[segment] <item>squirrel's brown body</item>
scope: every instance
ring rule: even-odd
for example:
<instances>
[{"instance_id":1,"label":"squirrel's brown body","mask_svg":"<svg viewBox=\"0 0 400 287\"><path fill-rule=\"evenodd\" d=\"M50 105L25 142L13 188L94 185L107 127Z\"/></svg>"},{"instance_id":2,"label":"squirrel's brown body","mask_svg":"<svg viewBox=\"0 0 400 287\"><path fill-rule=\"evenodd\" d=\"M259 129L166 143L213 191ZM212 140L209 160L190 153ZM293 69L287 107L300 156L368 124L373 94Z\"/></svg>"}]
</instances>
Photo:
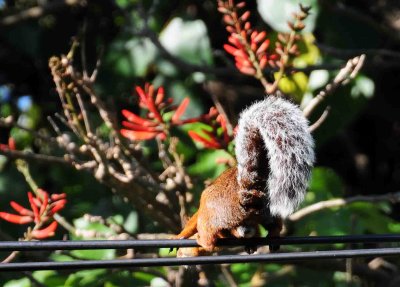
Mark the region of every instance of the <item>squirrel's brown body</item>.
<instances>
[{"instance_id":1,"label":"squirrel's brown body","mask_svg":"<svg viewBox=\"0 0 400 287\"><path fill-rule=\"evenodd\" d=\"M224 172L209 186L204 190L201 196L199 209L187 223L185 227L176 238L189 238L193 236L197 233L197 241L202 246L205 251L213 251L217 238L231 237L242 238L255 236L259 235L259 224L263 225L269 232L269 236L278 236L282 226L280 217L271 217L263 208L264 204L267 199L264 192L254 190L251 194L247 192L245 201L241 192L237 179L237 168L235 167ZM191 255L203 253L202 249L198 250L190 250Z\"/></svg>"},{"instance_id":2,"label":"squirrel's brown body","mask_svg":"<svg viewBox=\"0 0 400 287\"><path fill-rule=\"evenodd\" d=\"M184 229L176 238L191 238L195 237L202 248L181 250L179 255L183 256L200 255L205 251L213 251L217 240L222 237L250 237L259 235L258 225L264 226L268 231L268 236L278 236L282 227L282 219L291 214L303 200L314 161L314 143L308 128L308 124L299 107L279 97L269 96L265 100L255 103L241 113L238 128L235 139L236 145L235 150L237 162L237 166L226 171L222 174L208 187L202 193L199 209L187 223Z\"/></svg>"}]
</instances>

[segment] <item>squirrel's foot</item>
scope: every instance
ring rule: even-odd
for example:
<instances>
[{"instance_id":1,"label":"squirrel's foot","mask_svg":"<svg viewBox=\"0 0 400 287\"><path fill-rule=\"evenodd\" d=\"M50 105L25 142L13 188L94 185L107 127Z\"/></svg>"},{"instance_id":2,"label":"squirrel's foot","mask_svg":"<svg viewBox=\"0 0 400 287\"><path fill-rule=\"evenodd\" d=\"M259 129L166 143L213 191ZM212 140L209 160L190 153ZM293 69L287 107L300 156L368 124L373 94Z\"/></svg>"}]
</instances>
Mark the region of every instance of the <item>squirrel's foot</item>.
<instances>
[{"instance_id":1,"label":"squirrel's foot","mask_svg":"<svg viewBox=\"0 0 400 287\"><path fill-rule=\"evenodd\" d=\"M273 253L279 251L280 247L280 245L278 244L271 244L270 243L269 248L270 253Z\"/></svg>"},{"instance_id":2,"label":"squirrel's foot","mask_svg":"<svg viewBox=\"0 0 400 287\"><path fill-rule=\"evenodd\" d=\"M205 238L197 234L197 236L196 240L199 245L206 251L208 252L212 252L215 248L216 239L218 238L212 236L208 236Z\"/></svg>"},{"instance_id":3,"label":"squirrel's foot","mask_svg":"<svg viewBox=\"0 0 400 287\"><path fill-rule=\"evenodd\" d=\"M247 245L249 246L245 246L245 252L249 254L252 254L256 252L257 250L257 246L253 245Z\"/></svg>"},{"instance_id":4,"label":"squirrel's foot","mask_svg":"<svg viewBox=\"0 0 400 287\"><path fill-rule=\"evenodd\" d=\"M182 239L186 239L186 237L179 235L175 235L170 238L173 240ZM170 247L169 249L169 253L173 252L175 248L177 249L177 252L179 252L179 248L173 247Z\"/></svg>"}]
</instances>

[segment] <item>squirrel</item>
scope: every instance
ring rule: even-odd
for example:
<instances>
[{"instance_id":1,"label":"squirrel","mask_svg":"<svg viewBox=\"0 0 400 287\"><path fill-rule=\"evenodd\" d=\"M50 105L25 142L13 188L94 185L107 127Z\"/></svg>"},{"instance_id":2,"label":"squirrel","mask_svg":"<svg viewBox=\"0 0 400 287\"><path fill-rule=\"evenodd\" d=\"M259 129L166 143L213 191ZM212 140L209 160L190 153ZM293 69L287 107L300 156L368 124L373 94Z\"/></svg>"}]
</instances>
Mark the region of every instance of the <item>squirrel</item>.
<instances>
[{"instance_id":1,"label":"squirrel","mask_svg":"<svg viewBox=\"0 0 400 287\"><path fill-rule=\"evenodd\" d=\"M237 165L225 171L209 186L202 192L198 211L189 219L181 233L174 237L179 239L196 238L200 248L183 248L178 250L178 257L197 256L216 250L215 246L218 239L227 237L246 238L259 236L259 224L268 230L268 237L279 237L282 226L282 220L294 212L304 198L314 161L314 141L308 129L308 123L298 106L280 97L271 95L265 99L255 103L242 112L239 118L235 149ZM270 251L277 251L279 246L270 246ZM250 254L256 250L254 246L247 249Z\"/></svg>"}]
</instances>

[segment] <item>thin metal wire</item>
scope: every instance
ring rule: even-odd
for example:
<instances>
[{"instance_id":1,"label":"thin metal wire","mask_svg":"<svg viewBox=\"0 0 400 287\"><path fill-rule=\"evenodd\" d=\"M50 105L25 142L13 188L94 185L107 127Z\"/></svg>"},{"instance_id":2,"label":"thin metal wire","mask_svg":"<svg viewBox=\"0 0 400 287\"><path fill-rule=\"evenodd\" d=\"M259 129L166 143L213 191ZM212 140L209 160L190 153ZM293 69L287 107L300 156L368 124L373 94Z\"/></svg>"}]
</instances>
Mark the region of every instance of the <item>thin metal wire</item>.
<instances>
[{"instance_id":1,"label":"thin metal wire","mask_svg":"<svg viewBox=\"0 0 400 287\"><path fill-rule=\"evenodd\" d=\"M37 262L0 264L0 271L15 271L54 270L79 269L116 268L148 267L163 266L196 265L218 264L229 263L248 263L252 262L267 263L282 263L298 261L303 261L313 259L347 258L364 257L391 256L400 255L400 248L383 248L379 249L365 249L303 252L280 253L256 255L232 255L210 256L179 258L151 258L141 259L107 260L74 261L66 262Z\"/></svg>"},{"instance_id":2,"label":"thin metal wire","mask_svg":"<svg viewBox=\"0 0 400 287\"><path fill-rule=\"evenodd\" d=\"M195 240L188 239L172 240L98 240L76 241L4 241L0 242L0 251L14 251L67 250L111 249L167 248L193 247L198 246ZM226 238L218 240L217 246L249 246L253 245L260 246L273 244L274 245L312 244L358 243L371 243L394 242L400 242L400 234L386 234L382 235L358 235L336 236L319 236L297 237L267 238L256 238L242 239Z\"/></svg>"}]
</instances>

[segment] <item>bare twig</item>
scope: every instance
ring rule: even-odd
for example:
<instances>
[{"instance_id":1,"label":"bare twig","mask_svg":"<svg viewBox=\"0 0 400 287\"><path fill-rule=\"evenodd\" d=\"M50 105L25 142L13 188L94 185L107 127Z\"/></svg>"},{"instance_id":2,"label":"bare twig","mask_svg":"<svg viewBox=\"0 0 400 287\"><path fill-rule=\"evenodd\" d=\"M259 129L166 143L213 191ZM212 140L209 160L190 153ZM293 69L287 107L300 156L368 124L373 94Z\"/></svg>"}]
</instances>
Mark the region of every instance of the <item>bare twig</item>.
<instances>
[{"instance_id":1,"label":"bare twig","mask_svg":"<svg viewBox=\"0 0 400 287\"><path fill-rule=\"evenodd\" d=\"M23 159L29 162L38 162L50 164L54 164L71 165L71 163L67 160L63 158L59 157L41 154L32 153L32 152L13 150L4 149L0 149L0 155L3 155L10 159Z\"/></svg>"},{"instance_id":2,"label":"bare twig","mask_svg":"<svg viewBox=\"0 0 400 287\"><path fill-rule=\"evenodd\" d=\"M81 31L81 37L80 46L81 44L80 50L82 66L82 71L84 81L89 79L87 67L86 48L86 41L87 23L87 18L85 18Z\"/></svg>"},{"instance_id":3,"label":"bare twig","mask_svg":"<svg viewBox=\"0 0 400 287\"><path fill-rule=\"evenodd\" d=\"M61 133L60 129L50 115L49 117L48 115L47 119L51 125L53 129L59 137L60 135L61 137Z\"/></svg>"},{"instance_id":4,"label":"bare twig","mask_svg":"<svg viewBox=\"0 0 400 287\"><path fill-rule=\"evenodd\" d=\"M222 265L221 264L221 268L220 266L223 275L227 282L229 286L233 287L237 287L238 285L235 280L229 267L230 266Z\"/></svg>"},{"instance_id":5,"label":"bare twig","mask_svg":"<svg viewBox=\"0 0 400 287\"><path fill-rule=\"evenodd\" d=\"M94 69L89 79L90 82L94 83L96 80L99 70L99 69L101 65L101 60L104 52L104 48L102 47L101 46L100 50L96 64Z\"/></svg>"},{"instance_id":6,"label":"bare twig","mask_svg":"<svg viewBox=\"0 0 400 287\"><path fill-rule=\"evenodd\" d=\"M303 208L292 214L288 219L291 221L297 221L303 218L308 215L321 210L329 208L338 207L350 204L356 202L374 202L388 201L393 203L400 202L400 191L395 193L391 193L383 195L380 195L362 196L363 195L346 198L330 199L332 200L321 201L311 205Z\"/></svg>"},{"instance_id":7,"label":"bare twig","mask_svg":"<svg viewBox=\"0 0 400 287\"><path fill-rule=\"evenodd\" d=\"M332 82L327 85L317 96L313 98L303 110L304 117L309 117L318 105L329 95L340 86L346 84L355 77L363 65L365 59L365 55L361 55L356 57L349 60L344 68L341 69Z\"/></svg>"},{"instance_id":8,"label":"bare twig","mask_svg":"<svg viewBox=\"0 0 400 287\"><path fill-rule=\"evenodd\" d=\"M76 97L81 111L85 126L86 130L88 136L91 136L93 134L90 123L85 106L80 94L78 93L77 92Z\"/></svg>"},{"instance_id":9,"label":"bare twig","mask_svg":"<svg viewBox=\"0 0 400 287\"><path fill-rule=\"evenodd\" d=\"M1 261L1 263L9 263L13 261L18 255L21 252L19 251L14 251L10 253L6 258Z\"/></svg>"},{"instance_id":10,"label":"bare twig","mask_svg":"<svg viewBox=\"0 0 400 287\"><path fill-rule=\"evenodd\" d=\"M309 131L312 132L313 132L320 127L327 118L329 114L330 110L330 106L328 106L324 111L318 120L313 123L313 124L309 126Z\"/></svg>"}]
</instances>

